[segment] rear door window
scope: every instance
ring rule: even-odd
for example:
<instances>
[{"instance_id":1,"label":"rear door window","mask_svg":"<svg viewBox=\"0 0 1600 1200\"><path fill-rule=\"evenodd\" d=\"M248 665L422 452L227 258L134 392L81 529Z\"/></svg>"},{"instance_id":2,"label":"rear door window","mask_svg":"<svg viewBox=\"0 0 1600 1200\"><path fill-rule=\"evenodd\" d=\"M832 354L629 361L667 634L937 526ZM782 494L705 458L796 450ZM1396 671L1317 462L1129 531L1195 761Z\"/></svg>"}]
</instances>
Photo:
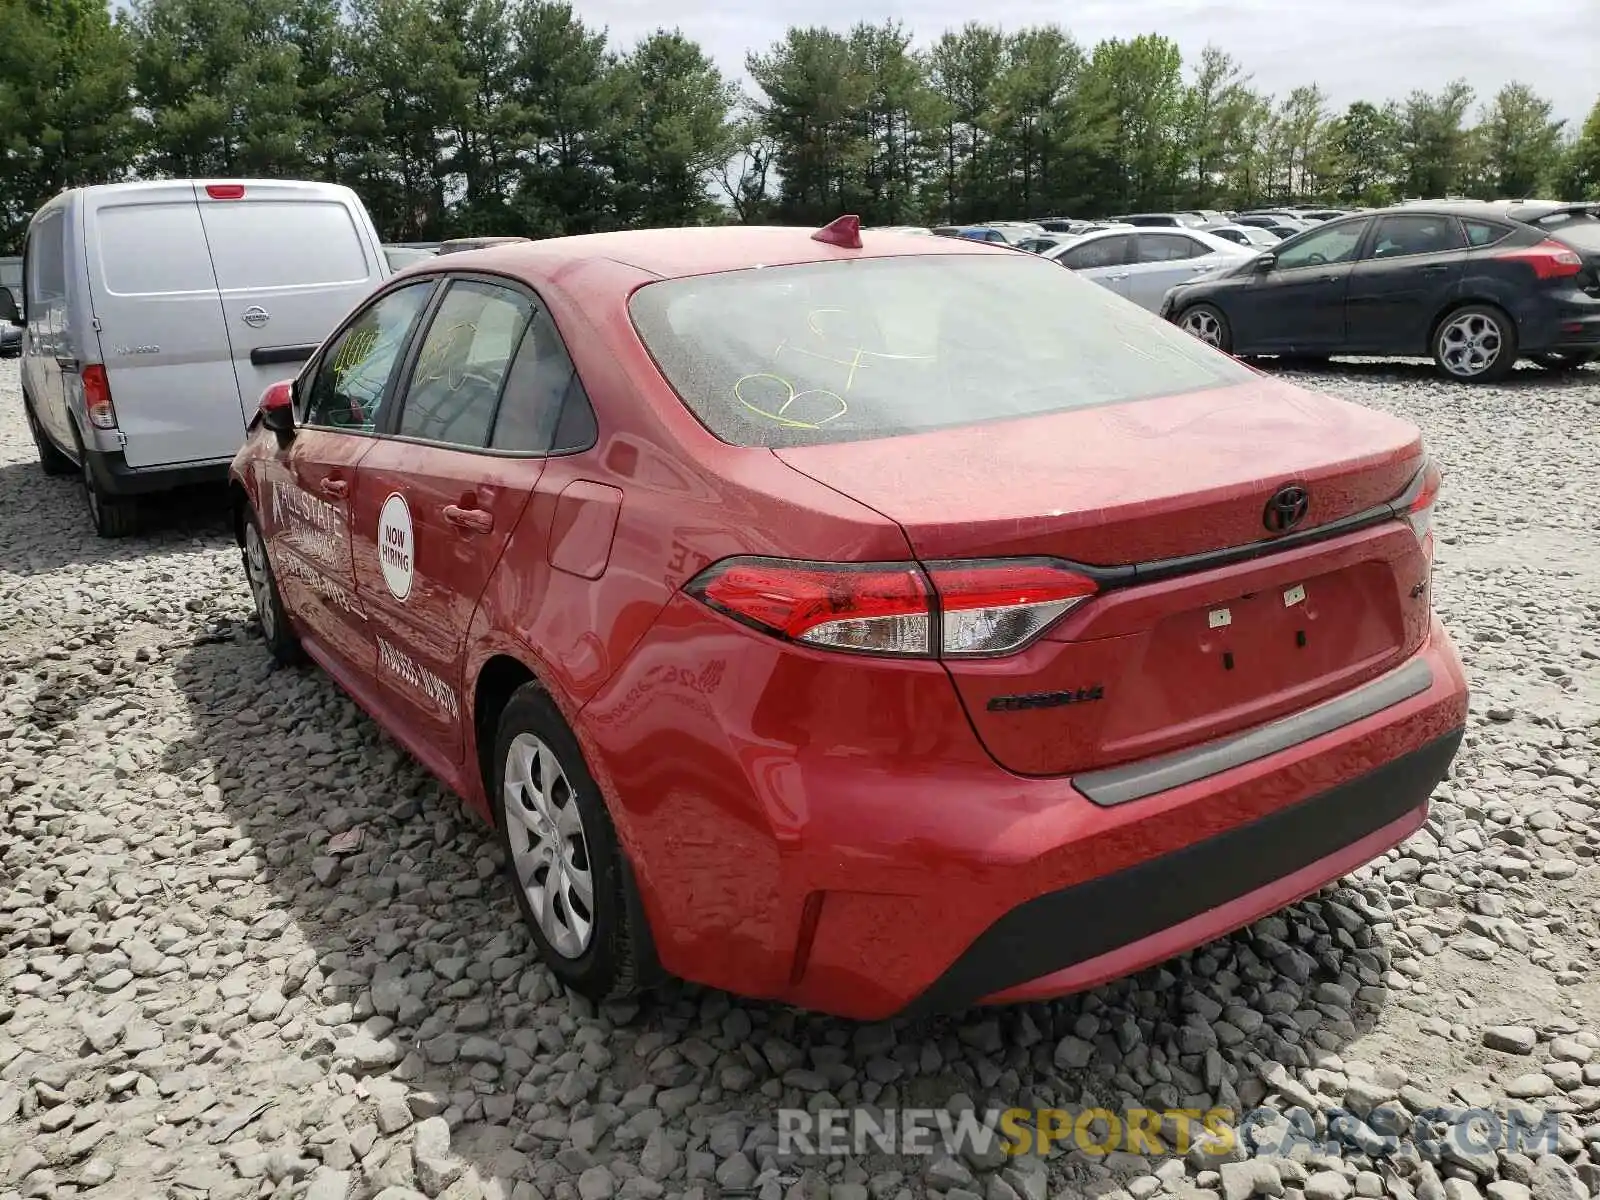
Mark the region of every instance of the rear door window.
<instances>
[{"instance_id":1,"label":"rear door window","mask_svg":"<svg viewBox=\"0 0 1600 1200\"><path fill-rule=\"evenodd\" d=\"M204 219L218 285L225 291L313 285L358 283L369 278L370 271L363 240L347 206L334 201L243 201L207 204Z\"/></svg>"},{"instance_id":2,"label":"rear door window","mask_svg":"<svg viewBox=\"0 0 1600 1200\"><path fill-rule=\"evenodd\" d=\"M1420 214L1378 217L1369 257L1383 259L1447 252L1464 246L1462 231L1453 216Z\"/></svg>"},{"instance_id":3,"label":"rear door window","mask_svg":"<svg viewBox=\"0 0 1600 1200\"><path fill-rule=\"evenodd\" d=\"M503 392L490 441L493 449L525 453L563 452L584 448L592 441L593 416L588 401L561 336L549 314L541 309L533 315L522 337Z\"/></svg>"},{"instance_id":4,"label":"rear door window","mask_svg":"<svg viewBox=\"0 0 1600 1200\"><path fill-rule=\"evenodd\" d=\"M1151 233L1139 234L1137 261L1143 263L1178 261L1195 258L1210 251L1192 238L1176 233Z\"/></svg>"},{"instance_id":5,"label":"rear door window","mask_svg":"<svg viewBox=\"0 0 1600 1200\"><path fill-rule=\"evenodd\" d=\"M1510 227L1486 220L1464 219L1463 224L1469 245L1476 247L1481 247L1495 244L1511 232Z\"/></svg>"},{"instance_id":6,"label":"rear door window","mask_svg":"<svg viewBox=\"0 0 1600 1200\"><path fill-rule=\"evenodd\" d=\"M102 280L107 293L125 296L153 296L215 291L217 284L197 204L189 201L101 206L94 215L95 238Z\"/></svg>"},{"instance_id":7,"label":"rear door window","mask_svg":"<svg viewBox=\"0 0 1600 1200\"><path fill-rule=\"evenodd\" d=\"M1078 270L1127 264L1131 256L1134 244L1134 235L1114 235L1095 239L1072 248L1060 255L1058 261L1071 269Z\"/></svg>"},{"instance_id":8,"label":"rear door window","mask_svg":"<svg viewBox=\"0 0 1600 1200\"><path fill-rule=\"evenodd\" d=\"M417 355L396 433L401 436L479 449L488 445L503 387L533 312L533 302L520 292L475 280L453 281L430 324Z\"/></svg>"}]
</instances>

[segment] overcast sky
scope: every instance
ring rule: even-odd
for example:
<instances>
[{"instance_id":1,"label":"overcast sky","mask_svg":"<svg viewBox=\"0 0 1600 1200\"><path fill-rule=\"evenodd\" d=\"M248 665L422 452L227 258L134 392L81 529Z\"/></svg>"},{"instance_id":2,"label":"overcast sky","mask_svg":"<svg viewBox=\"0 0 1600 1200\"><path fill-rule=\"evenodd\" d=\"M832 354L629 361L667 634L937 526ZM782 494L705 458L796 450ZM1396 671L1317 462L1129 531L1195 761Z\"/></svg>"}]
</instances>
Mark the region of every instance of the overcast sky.
<instances>
[{"instance_id":1,"label":"overcast sky","mask_svg":"<svg viewBox=\"0 0 1600 1200\"><path fill-rule=\"evenodd\" d=\"M1253 76L1257 87L1280 95L1303 83L1318 82L1338 109L1357 99L1400 98L1414 88L1436 90L1457 76L1467 78L1483 100L1511 80L1526 81L1554 103L1556 115L1578 126L1600 94L1600 0L1213 0L987 0L980 4L943 0L814 0L810 3L781 3L777 0L573 0L576 11L588 24L609 26L615 46L625 47L656 28L676 26L703 45L730 76L748 82L743 67L746 50L767 48L791 24L826 25L843 31L857 20L901 19L923 44L975 17L1010 29L1052 22L1062 24L1086 47L1102 39L1158 32L1175 39L1190 62L1209 40L1229 51Z\"/></svg>"}]
</instances>

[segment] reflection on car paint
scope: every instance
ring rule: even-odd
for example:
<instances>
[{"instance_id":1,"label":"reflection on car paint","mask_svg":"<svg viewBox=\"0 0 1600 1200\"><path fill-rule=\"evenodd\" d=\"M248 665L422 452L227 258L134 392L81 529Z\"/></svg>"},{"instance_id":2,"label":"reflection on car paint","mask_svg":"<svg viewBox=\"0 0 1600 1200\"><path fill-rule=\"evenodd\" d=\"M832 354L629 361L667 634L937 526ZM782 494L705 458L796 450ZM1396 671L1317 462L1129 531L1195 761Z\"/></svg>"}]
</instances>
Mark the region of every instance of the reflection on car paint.
<instances>
[{"instance_id":1,"label":"reflection on car paint","mask_svg":"<svg viewBox=\"0 0 1600 1200\"><path fill-rule=\"evenodd\" d=\"M344 588L308 563L293 555L282 556L281 566L285 574L305 583L317 596L334 604L347 613L362 619L366 619L366 614L359 602Z\"/></svg>"},{"instance_id":2,"label":"reflection on car paint","mask_svg":"<svg viewBox=\"0 0 1600 1200\"><path fill-rule=\"evenodd\" d=\"M425 697L438 709L453 719L459 716L460 708L455 691L441 678L416 662L380 635L377 639L379 667L407 684L412 690Z\"/></svg>"},{"instance_id":3,"label":"reflection on car paint","mask_svg":"<svg viewBox=\"0 0 1600 1200\"><path fill-rule=\"evenodd\" d=\"M272 487L273 520L285 541L297 550L335 569L344 569L348 561L348 542L343 515L339 508L310 494L298 486L275 480Z\"/></svg>"}]
</instances>

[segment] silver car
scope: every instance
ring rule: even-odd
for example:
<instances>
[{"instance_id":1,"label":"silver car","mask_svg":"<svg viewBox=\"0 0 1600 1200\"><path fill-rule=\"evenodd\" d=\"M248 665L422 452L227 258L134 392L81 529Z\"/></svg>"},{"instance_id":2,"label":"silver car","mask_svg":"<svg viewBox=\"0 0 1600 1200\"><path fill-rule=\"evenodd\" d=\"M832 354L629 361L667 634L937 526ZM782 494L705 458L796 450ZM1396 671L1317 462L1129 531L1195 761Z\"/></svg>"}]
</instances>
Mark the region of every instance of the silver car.
<instances>
[{"instance_id":1,"label":"silver car","mask_svg":"<svg viewBox=\"0 0 1600 1200\"><path fill-rule=\"evenodd\" d=\"M82 473L90 516L100 536L122 536L133 528L138 496L191 483L224 480L264 387L294 372L349 310L390 272L370 215L353 190L325 183L284 180L160 180L73 188L60 193L34 213L26 235L21 379L25 413L47 474Z\"/></svg>"},{"instance_id":2,"label":"silver car","mask_svg":"<svg viewBox=\"0 0 1600 1200\"><path fill-rule=\"evenodd\" d=\"M1200 230L1168 228L1114 228L1083 235L1046 251L1044 255L1151 311L1158 311L1168 289L1213 269L1233 264L1257 252Z\"/></svg>"}]
</instances>

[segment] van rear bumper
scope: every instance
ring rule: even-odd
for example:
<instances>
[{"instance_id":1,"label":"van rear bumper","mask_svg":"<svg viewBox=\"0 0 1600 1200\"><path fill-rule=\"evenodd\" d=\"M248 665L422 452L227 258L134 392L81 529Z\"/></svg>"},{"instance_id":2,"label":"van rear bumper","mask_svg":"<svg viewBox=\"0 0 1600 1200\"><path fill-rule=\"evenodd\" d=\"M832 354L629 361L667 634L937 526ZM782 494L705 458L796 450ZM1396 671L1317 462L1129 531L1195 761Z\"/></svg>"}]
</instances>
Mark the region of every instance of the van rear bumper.
<instances>
[{"instance_id":1,"label":"van rear bumper","mask_svg":"<svg viewBox=\"0 0 1600 1200\"><path fill-rule=\"evenodd\" d=\"M172 490L183 486L225 483L232 458L170 466L132 467L128 465L122 452L85 449L88 470L103 493L110 495L137 495Z\"/></svg>"}]
</instances>

